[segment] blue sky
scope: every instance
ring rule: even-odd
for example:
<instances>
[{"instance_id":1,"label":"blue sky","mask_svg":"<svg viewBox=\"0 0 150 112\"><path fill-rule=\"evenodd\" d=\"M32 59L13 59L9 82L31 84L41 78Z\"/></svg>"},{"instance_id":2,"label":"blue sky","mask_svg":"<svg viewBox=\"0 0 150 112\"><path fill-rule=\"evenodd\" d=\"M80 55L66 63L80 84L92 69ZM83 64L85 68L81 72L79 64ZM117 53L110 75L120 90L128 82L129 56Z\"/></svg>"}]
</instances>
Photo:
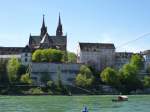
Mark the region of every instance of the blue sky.
<instances>
[{"instance_id":1,"label":"blue sky","mask_svg":"<svg viewBox=\"0 0 150 112\"><path fill-rule=\"evenodd\" d=\"M116 51L130 51L137 52L145 50L150 48L150 35L129 44L125 46L117 47L140 36L146 33L150 33L150 0L1 0L0 3L0 46L25 46L28 42L30 32L33 35L39 35L42 22L42 15L45 14L45 19L49 34L51 35L55 35L55 31L57 26L58 20L58 14L60 11L63 27L63 32L68 35L68 50L76 52L76 48L79 42L99 42L114 43L116 47Z\"/></svg>"}]
</instances>

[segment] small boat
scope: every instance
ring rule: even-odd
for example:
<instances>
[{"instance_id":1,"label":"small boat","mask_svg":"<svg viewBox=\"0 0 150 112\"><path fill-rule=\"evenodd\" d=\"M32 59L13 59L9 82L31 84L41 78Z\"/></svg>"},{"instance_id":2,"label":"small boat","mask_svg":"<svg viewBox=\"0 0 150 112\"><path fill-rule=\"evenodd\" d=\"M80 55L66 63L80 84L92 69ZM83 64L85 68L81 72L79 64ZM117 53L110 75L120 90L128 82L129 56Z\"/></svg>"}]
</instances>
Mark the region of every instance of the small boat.
<instances>
[{"instance_id":1,"label":"small boat","mask_svg":"<svg viewBox=\"0 0 150 112\"><path fill-rule=\"evenodd\" d=\"M128 101L128 97L124 95L120 95L116 98L118 99L112 99L113 102L124 101Z\"/></svg>"},{"instance_id":2,"label":"small boat","mask_svg":"<svg viewBox=\"0 0 150 112\"><path fill-rule=\"evenodd\" d=\"M84 112L88 112L88 111L87 107L83 107L85 108L81 111Z\"/></svg>"}]
</instances>

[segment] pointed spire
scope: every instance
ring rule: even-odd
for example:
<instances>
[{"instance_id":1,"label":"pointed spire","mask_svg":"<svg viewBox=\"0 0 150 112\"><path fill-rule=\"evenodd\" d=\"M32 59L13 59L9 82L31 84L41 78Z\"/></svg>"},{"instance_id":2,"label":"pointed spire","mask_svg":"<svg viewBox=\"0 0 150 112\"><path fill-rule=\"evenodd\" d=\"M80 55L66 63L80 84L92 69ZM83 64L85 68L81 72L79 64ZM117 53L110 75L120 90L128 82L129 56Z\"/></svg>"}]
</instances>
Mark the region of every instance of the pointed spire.
<instances>
[{"instance_id":1,"label":"pointed spire","mask_svg":"<svg viewBox=\"0 0 150 112\"><path fill-rule=\"evenodd\" d=\"M44 20L45 15L43 13L43 20L42 27L45 27L45 18Z\"/></svg>"},{"instance_id":2,"label":"pointed spire","mask_svg":"<svg viewBox=\"0 0 150 112\"><path fill-rule=\"evenodd\" d=\"M62 36L63 35L62 28L61 19L60 14L59 12L59 17L58 24L56 32L56 36Z\"/></svg>"},{"instance_id":3,"label":"pointed spire","mask_svg":"<svg viewBox=\"0 0 150 112\"><path fill-rule=\"evenodd\" d=\"M44 19L45 15L43 13L43 20L41 30L41 37L43 37L47 32L47 27L45 25L45 17Z\"/></svg>"},{"instance_id":4,"label":"pointed spire","mask_svg":"<svg viewBox=\"0 0 150 112\"><path fill-rule=\"evenodd\" d=\"M58 25L62 25L61 24L60 12L59 13L59 21Z\"/></svg>"}]
</instances>

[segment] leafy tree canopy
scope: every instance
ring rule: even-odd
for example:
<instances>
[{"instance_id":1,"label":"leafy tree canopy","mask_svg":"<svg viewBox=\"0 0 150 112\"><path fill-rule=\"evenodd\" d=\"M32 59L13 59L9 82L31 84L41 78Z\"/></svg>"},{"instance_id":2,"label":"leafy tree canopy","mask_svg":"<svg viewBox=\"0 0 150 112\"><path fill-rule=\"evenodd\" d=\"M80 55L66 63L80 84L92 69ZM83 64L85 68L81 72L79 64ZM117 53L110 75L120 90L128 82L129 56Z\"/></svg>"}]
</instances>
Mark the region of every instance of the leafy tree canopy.
<instances>
[{"instance_id":1,"label":"leafy tree canopy","mask_svg":"<svg viewBox=\"0 0 150 112\"><path fill-rule=\"evenodd\" d=\"M110 85L117 87L116 86L120 85L120 82L119 77L116 71L113 69L109 67L108 67L104 69L100 76L101 76L101 80L107 84Z\"/></svg>"},{"instance_id":2,"label":"leafy tree canopy","mask_svg":"<svg viewBox=\"0 0 150 112\"><path fill-rule=\"evenodd\" d=\"M11 58L8 62L7 66L7 70L10 83L11 82L16 82L17 78L17 74L20 66L21 66L21 62L16 58Z\"/></svg>"},{"instance_id":3,"label":"leafy tree canopy","mask_svg":"<svg viewBox=\"0 0 150 112\"><path fill-rule=\"evenodd\" d=\"M143 59L140 55L136 54L137 55L132 55L130 62L130 64L136 67L136 69L140 70L141 68L142 70L143 64Z\"/></svg>"},{"instance_id":4,"label":"leafy tree canopy","mask_svg":"<svg viewBox=\"0 0 150 112\"><path fill-rule=\"evenodd\" d=\"M138 73L137 70L136 66L129 64L125 64L127 65L124 65L122 69L120 71L121 83L124 87L124 90L125 88L127 92L131 92L130 91L138 89L142 87L142 83L141 82L137 76Z\"/></svg>"},{"instance_id":5,"label":"leafy tree canopy","mask_svg":"<svg viewBox=\"0 0 150 112\"><path fill-rule=\"evenodd\" d=\"M77 61L77 57L75 53L71 52L67 52L68 58L68 62L72 63L76 63Z\"/></svg>"},{"instance_id":6,"label":"leafy tree canopy","mask_svg":"<svg viewBox=\"0 0 150 112\"><path fill-rule=\"evenodd\" d=\"M54 49L46 49L42 50L37 50L33 53L32 57L32 61L37 62L62 62L64 53L62 51Z\"/></svg>"},{"instance_id":7,"label":"leafy tree canopy","mask_svg":"<svg viewBox=\"0 0 150 112\"><path fill-rule=\"evenodd\" d=\"M91 71L87 66L83 65L80 67L80 71L76 78L76 85L83 87L90 87L92 84L94 79L93 75Z\"/></svg>"}]
</instances>

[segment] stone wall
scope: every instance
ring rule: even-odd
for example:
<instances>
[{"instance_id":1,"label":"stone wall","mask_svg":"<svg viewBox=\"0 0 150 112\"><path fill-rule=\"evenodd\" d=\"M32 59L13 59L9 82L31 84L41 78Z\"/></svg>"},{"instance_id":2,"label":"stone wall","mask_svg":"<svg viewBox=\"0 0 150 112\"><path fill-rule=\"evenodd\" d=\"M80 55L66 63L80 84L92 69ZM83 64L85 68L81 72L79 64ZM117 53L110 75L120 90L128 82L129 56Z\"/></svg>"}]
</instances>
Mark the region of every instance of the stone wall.
<instances>
[{"instance_id":1,"label":"stone wall","mask_svg":"<svg viewBox=\"0 0 150 112\"><path fill-rule=\"evenodd\" d=\"M30 68L30 73L31 77L33 80L34 84L39 85L41 85L42 84L40 80L42 75L47 74L49 74L50 78L50 80L56 81L58 78L58 73L60 73L60 76L63 84L67 85L74 84L74 80L79 71L81 64L71 63L31 63Z\"/></svg>"}]
</instances>

